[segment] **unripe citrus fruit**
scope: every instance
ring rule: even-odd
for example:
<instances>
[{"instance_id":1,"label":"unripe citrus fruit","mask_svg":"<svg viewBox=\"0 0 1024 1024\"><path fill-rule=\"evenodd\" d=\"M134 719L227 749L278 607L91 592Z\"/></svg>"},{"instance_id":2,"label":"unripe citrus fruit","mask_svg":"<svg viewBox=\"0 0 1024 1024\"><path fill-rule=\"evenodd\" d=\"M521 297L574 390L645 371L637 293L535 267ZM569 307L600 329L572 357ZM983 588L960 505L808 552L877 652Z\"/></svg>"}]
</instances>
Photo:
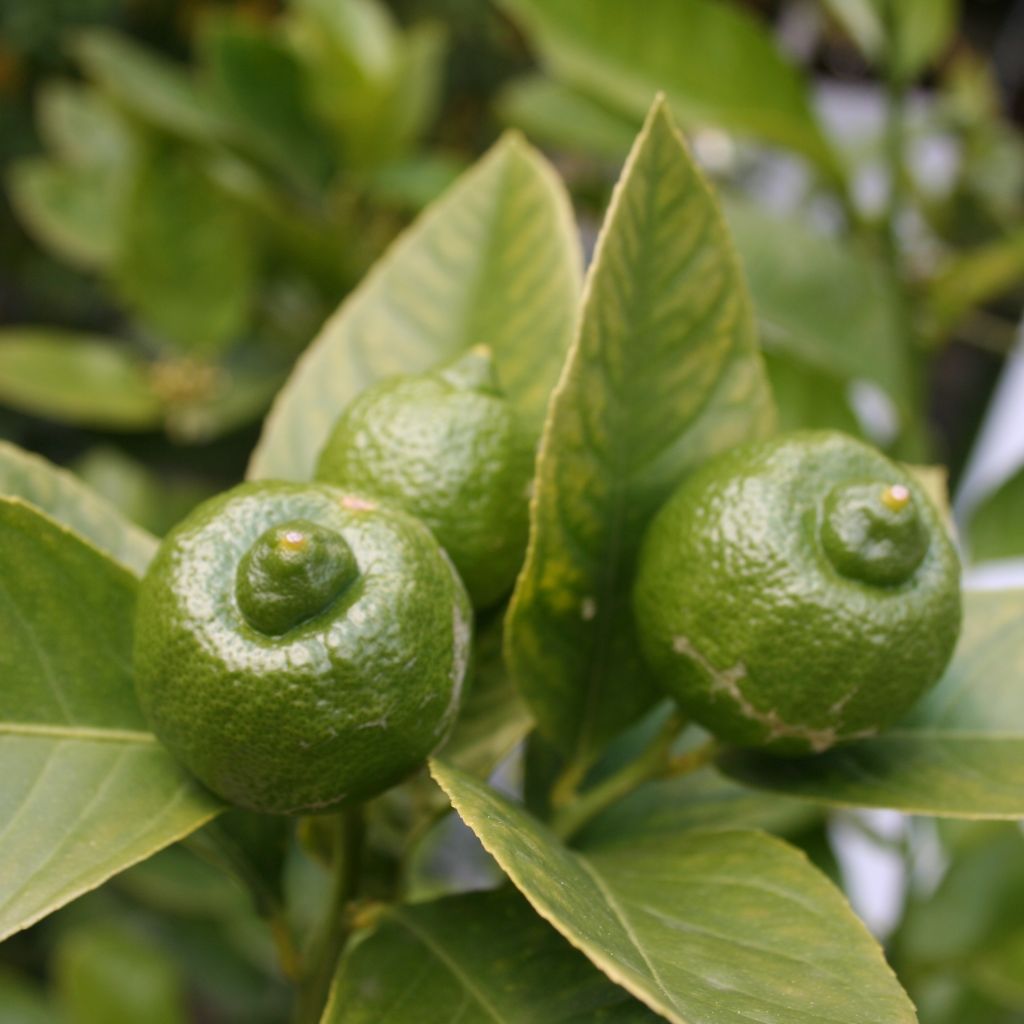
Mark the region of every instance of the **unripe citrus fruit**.
<instances>
[{"instance_id":1,"label":"unripe citrus fruit","mask_svg":"<svg viewBox=\"0 0 1024 1024\"><path fill-rule=\"evenodd\" d=\"M471 611L460 579L426 527L404 513L324 485L261 482L242 485L201 505L164 540L140 587L135 646L136 687L142 707L156 735L208 787L232 803L269 813L312 812L373 796L404 778L441 743L454 719L469 660Z\"/></svg>"},{"instance_id":2,"label":"unripe citrus fruit","mask_svg":"<svg viewBox=\"0 0 1024 1024\"><path fill-rule=\"evenodd\" d=\"M528 534L528 493L533 468L534 444L511 404L499 393L489 351L479 346L439 372L388 379L359 395L340 417L320 456L317 479L398 505L427 524L453 560L476 607L491 605L511 588L523 558Z\"/></svg>"},{"instance_id":3,"label":"unripe citrus fruit","mask_svg":"<svg viewBox=\"0 0 1024 1024\"><path fill-rule=\"evenodd\" d=\"M941 675L953 651L961 619L958 557L935 508L912 476L866 444L835 432L800 432L738 447L702 467L685 480L654 519L642 546L634 592L634 610L642 649L654 673L687 713L720 737L741 745L765 746L783 752L821 751L840 741L871 734L895 720Z\"/></svg>"}]
</instances>

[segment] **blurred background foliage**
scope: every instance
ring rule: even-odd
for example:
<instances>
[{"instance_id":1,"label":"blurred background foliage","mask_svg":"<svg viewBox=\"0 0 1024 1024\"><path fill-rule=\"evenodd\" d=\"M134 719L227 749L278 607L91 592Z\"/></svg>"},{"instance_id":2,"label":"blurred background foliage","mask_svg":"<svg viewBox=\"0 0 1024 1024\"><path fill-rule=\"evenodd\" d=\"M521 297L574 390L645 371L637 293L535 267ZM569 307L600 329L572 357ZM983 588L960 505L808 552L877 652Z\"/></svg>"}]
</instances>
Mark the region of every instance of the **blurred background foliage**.
<instances>
[{"instance_id":1,"label":"blurred background foliage","mask_svg":"<svg viewBox=\"0 0 1024 1024\"><path fill-rule=\"evenodd\" d=\"M985 490L960 501L962 537L975 561L1024 557L1024 393L1010 386L1024 292L1024 0L437 0L0 0L0 435L69 466L149 529L161 533L204 496L239 479L272 395L326 317L404 226L509 126L544 148L571 190L588 250L617 173L654 91L664 89L699 158L718 185L751 288L784 427L834 426L867 436L906 461L947 464L952 492L963 492L994 395L1013 411L998 432L1011 446ZM245 851L252 890L285 904L297 935L316 907L323 880L313 828L296 841L244 816L135 868L0 947L0 1022L277 1021L286 1013L287 991L274 941L247 892L225 880L225 850ZM907 821L896 836L871 836L901 867L895 917L877 927L926 1024L1024 1023L1024 836L1018 826ZM821 820L796 837L826 871L840 873ZM409 887L434 894L446 884L426 874Z\"/></svg>"}]
</instances>

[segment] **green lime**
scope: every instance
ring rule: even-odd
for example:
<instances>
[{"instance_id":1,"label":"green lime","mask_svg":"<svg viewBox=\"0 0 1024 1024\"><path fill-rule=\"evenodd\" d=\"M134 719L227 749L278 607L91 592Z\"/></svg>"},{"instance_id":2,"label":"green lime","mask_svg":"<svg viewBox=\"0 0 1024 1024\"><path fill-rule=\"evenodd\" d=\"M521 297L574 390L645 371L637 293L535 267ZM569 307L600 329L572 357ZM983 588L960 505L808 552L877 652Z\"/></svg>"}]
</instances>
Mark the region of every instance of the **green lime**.
<instances>
[{"instance_id":1,"label":"green lime","mask_svg":"<svg viewBox=\"0 0 1024 1024\"><path fill-rule=\"evenodd\" d=\"M399 506L426 523L451 557L477 607L492 605L511 588L523 559L528 535L528 503L535 444L510 403L499 393L489 350L478 346L440 372L391 378L363 392L341 415L321 454L316 478Z\"/></svg>"},{"instance_id":2,"label":"green lime","mask_svg":"<svg viewBox=\"0 0 1024 1024\"><path fill-rule=\"evenodd\" d=\"M165 539L141 584L136 623L135 661L137 693L156 736L208 787L232 803L268 813L315 812L375 795L408 775L443 741L456 714L470 653L471 611L460 579L426 527L404 513L325 485L263 482L242 485L201 505Z\"/></svg>"},{"instance_id":3,"label":"green lime","mask_svg":"<svg viewBox=\"0 0 1024 1024\"><path fill-rule=\"evenodd\" d=\"M961 618L958 556L936 509L912 476L869 446L839 433L807 431L744 445L706 464L685 480L656 516L642 545L634 593L634 610L642 649L654 674L689 715L725 740L787 752L821 751L842 740L870 735L894 721L939 678L953 653Z\"/></svg>"}]
</instances>

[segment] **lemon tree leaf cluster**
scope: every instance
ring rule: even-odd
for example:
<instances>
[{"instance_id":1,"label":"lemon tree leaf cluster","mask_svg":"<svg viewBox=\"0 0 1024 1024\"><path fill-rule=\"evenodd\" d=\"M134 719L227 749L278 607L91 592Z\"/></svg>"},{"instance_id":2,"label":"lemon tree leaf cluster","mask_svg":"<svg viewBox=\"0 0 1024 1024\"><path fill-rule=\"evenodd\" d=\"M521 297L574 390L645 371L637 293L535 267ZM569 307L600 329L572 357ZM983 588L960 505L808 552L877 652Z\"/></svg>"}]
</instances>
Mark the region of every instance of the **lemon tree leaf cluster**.
<instances>
[{"instance_id":1,"label":"lemon tree leaf cluster","mask_svg":"<svg viewBox=\"0 0 1024 1024\"><path fill-rule=\"evenodd\" d=\"M9 444L0 448L0 936L11 936L110 880L111 905L214 914L209 872L228 871L253 900L247 926L226 928L247 964L233 981L252 995L255 970L273 995L265 1019L327 1024L464 1022L913 1023L920 978L898 975L901 952L956 930L931 926L923 909L884 951L836 886L819 843L830 807L885 807L951 818L1017 820L1024 812L1023 596L1018 592L968 593L957 651L936 687L891 728L814 754L739 749L683 717L641 644L634 584L648 528L675 492L777 430L775 394L762 355L748 275L764 309L778 301L781 354L811 365L806 340L828 324L827 294L811 320L787 320L793 265L773 268L764 234L759 267L746 272L718 198L694 160L664 99L650 109L613 196L582 290L579 243L564 189L549 164L519 136L507 136L418 218L325 325L279 394L252 457L249 482L210 500L159 543L71 475ZM377 497L313 478L333 426L358 397L394 377L441 374L479 345L491 352L499 385L536 444L528 546L512 593L471 606L453 562L426 524ZM908 502L929 500L902 470L864 506L863 480L844 481L834 526L842 564L889 577ZM90 948L133 946L170 1019L181 1018L179 984L145 943L86 929L57 970L71 987L93 984ZM402 53L368 6L351 2L333 13L372 42L380 64L335 68L361 85L416 81L414 45ZM200 139L221 129L187 89L140 65L133 99L178 132ZM993 938L977 982L1006 994L1014 985L1020 936L978 923ZM868 375L896 394L903 370L894 363L850 360L839 379ZM783 624L772 637L795 678L814 652ZM573 6L508 2L553 34ZM242 39L219 40L219 89L232 91ZM208 921L189 932L188 970L209 971ZM736 664L711 673L711 685L754 707ZM808 129L802 97L790 110L767 134ZM179 758L225 795L273 816L232 810L187 771ZM628 41L593 38L627 76ZM0 992L14 1005L35 1003L0 974ZM787 526L784 517L742 524L752 535ZM683 589L711 603L697 566ZM932 512L915 528L948 543ZM281 160L280 138L259 142L267 160ZM324 21L334 8L309 1L306 15ZM212 863L179 873L196 850ZM575 65L563 53L551 62L569 78ZM292 782L317 783L293 802ZM52 116L89 118L73 104ZM673 633L674 655L693 654ZM106 54L93 42L96 75Z\"/></svg>"}]
</instances>

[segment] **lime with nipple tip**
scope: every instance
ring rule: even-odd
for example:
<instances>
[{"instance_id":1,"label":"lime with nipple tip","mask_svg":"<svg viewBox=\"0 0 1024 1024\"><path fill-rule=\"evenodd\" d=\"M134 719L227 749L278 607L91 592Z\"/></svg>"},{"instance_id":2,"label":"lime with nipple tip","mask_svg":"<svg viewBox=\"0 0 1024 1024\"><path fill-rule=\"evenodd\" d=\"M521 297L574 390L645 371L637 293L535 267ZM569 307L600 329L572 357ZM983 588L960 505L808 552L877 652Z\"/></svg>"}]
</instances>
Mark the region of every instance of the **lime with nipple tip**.
<instances>
[{"instance_id":1,"label":"lime with nipple tip","mask_svg":"<svg viewBox=\"0 0 1024 1024\"><path fill-rule=\"evenodd\" d=\"M707 463L683 482L652 522L642 547L634 589L635 618L642 649L654 675L687 713L725 741L786 753L822 751L842 741L873 734L896 720L940 677L953 652L961 620L959 560L939 514L912 475L864 443L838 433L806 431L741 446Z\"/></svg>"},{"instance_id":2,"label":"lime with nipple tip","mask_svg":"<svg viewBox=\"0 0 1024 1024\"><path fill-rule=\"evenodd\" d=\"M427 528L405 513L325 485L261 482L244 484L201 505L164 540L141 584L137 612L135 653L136 687L143 711L160 741L209 788L232 803L267 813L313 813L373 797L414 771L445 739L457 712L469 662L472 612L459 576Z\"/></svg>"}]
</instances>

